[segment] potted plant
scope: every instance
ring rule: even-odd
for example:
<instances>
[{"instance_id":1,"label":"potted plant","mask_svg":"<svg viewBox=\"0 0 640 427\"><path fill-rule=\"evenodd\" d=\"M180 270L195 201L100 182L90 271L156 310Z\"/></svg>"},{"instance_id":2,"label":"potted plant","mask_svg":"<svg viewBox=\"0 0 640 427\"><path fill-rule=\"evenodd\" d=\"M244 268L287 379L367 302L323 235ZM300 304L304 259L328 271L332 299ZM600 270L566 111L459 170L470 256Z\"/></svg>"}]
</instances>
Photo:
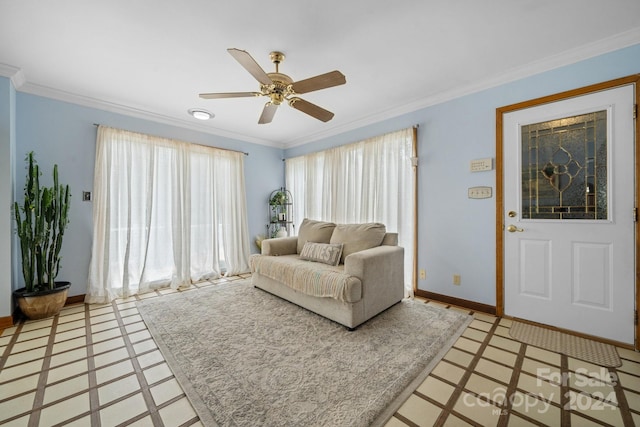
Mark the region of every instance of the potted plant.
<instances>
[{"instance_id":1,"label":"potted plant","mask_svg":"<svg viewBox=\"0 0 640 427\"><path fill-rule=\"evenodd\" d=\"M270 199L269 203L272 207L281 206L285 205L288 201L288 197L285 191L280 190L275 192L274 192Z\"/></svg>"},{"instance_id":2,"label":"potted plant","mask_svg":"<svg viewBox=\"0 0 640 427\"><path fill-rule=\"evenodd\" d=\"M272 214L272 222L283 222L287 220L287 205L289 202L289 195L288 191L283 189L272 192L271 196L269 200L269 204L271 208Z\"/></svg>"},{"instance_id":3,"label":"potted plant","mask_svg":"<svg viewBox=\"0 0 640 427\"><path fill-rule=\"evenodd\" d=\"M40 319L56 315L65 304L70 282L55 282L59 271L61 258L60 253L65 230L68 224L68 217L70 202L69 185L59 185L57 165L53 167L53 187L41 187L39 182L40 170L34 158L34 152L29 152L26 158L28 169L24 191L24 203L21 208L17 202L14 203L14 210L20 244L22 263L22 271L25 284L24 288L17 289L13 293L23 314L31 319Z\"/></svg>"}]
</instances>

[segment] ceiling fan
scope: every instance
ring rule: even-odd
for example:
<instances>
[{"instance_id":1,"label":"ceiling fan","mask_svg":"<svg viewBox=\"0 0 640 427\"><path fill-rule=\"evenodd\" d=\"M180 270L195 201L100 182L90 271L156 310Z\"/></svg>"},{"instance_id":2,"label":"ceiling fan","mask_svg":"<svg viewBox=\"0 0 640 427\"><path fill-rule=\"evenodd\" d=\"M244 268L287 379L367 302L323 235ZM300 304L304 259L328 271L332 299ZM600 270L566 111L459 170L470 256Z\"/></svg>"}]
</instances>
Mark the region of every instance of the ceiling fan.
<instances>
[{"instance_id":1,"label":"ceiling fan","mask_svg":"<svg viewBox=\"0 0 640 427\"><path fill-rule=\"evenodd\" d=\"M335 114L305 100L298 97L297 95L344 84L346 80L345 76L337 70L295 82L289 76L279 72L279 64L286 58L283 53L275 51L270 53L270 59L275 65L275 73L266 73L254 59L244 50L230 48L226 50L260 83L260 92L205 93L198 95L204 99L233 98L242 97L265 96L270 99L265 105L258 122L260 124L266 124L272 121L278 106L285 101L292 107L324 122L331 120Z\"/></svg>"}]
</instances>

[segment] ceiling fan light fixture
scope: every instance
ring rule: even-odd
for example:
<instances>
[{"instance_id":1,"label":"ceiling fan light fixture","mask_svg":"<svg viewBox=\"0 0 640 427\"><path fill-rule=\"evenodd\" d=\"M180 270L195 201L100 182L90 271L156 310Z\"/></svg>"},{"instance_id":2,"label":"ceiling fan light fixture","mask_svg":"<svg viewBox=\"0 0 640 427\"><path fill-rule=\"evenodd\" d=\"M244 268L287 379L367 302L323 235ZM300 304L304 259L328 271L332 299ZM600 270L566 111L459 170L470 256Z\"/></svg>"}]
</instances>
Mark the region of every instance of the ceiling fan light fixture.
<instances>
[{"instance_id":1,"label":"ceiling fan light fixture","mask_svg":"<svg viewBox=\"0 0 640 427\"><path fill-rule=\"evenodd\" d=\"M199 120L208 120L213 118L214 114L202 109L189 109L188 112L190 115Z\"/></svg>"}]
</instances>

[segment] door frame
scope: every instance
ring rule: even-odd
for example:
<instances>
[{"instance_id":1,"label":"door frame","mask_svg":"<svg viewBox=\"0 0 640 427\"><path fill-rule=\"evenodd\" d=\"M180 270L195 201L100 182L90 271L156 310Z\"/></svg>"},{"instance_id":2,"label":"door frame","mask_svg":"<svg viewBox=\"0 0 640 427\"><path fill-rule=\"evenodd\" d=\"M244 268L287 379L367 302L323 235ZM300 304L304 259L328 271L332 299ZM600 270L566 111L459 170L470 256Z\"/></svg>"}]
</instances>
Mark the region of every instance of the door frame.
<instances>
[{"instance_id":1,"label":"door frame","mask_svg":"<svg viewBox=\"0 0 640 427\"><path fill-rule=\"evenodd\" d=\"M635 176L635 190L634 205L636 210L635 237L635 341L634 348L638 349L640 341L640 329L638 325L638 309L640 305L640 229L637 216L638 202L640 198L640 149L638 145L640 141L640 117L638 117L638 106L640 102L640 73L608 81L526 101L497 108L496 114L496 231L496 316L504 316L504 200L504 166L503 116L508 113L519 110L589 94L631 84L635 85L634 95L635 99L635 166L634 170ZM616 345L627 346L616 342Z\"/></svg>"}]
</instances>

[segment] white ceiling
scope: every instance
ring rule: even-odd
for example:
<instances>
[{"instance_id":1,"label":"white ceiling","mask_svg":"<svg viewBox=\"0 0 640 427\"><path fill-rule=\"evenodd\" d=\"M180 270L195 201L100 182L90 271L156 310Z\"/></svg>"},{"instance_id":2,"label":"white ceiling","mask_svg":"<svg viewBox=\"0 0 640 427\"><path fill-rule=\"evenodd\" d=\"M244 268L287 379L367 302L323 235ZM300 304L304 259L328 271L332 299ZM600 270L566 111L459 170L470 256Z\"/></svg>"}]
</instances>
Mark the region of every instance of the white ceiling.
<instances>
[{"instance_id":1,"label":"white ceiling","mask_svg":"<svg viewBox=\"0 0 640 427\"><path fill-rule=\"evenodd\" d=\"M273 0L269 2L253 0L57 0L0 0L0 75L12 78L19 91L38 94L253 142L282 147L297 145L415 110L451 98L640 42L640 0L393 0L327 0L323 1ZM347 84L301 96L335 113L334 119L325 124L283 104L270 125L256 124L266 98L202 100L197 95L203 92L258 91L258 83L225 50L231 47L247 50L268 73L274 71L268 53L277 49L287 55L279 70L297 80L338 69L346 76ZM201 123L187 114L188 108L203 108L217 115L213 120Z\"/></svg>"}]
</instances>

